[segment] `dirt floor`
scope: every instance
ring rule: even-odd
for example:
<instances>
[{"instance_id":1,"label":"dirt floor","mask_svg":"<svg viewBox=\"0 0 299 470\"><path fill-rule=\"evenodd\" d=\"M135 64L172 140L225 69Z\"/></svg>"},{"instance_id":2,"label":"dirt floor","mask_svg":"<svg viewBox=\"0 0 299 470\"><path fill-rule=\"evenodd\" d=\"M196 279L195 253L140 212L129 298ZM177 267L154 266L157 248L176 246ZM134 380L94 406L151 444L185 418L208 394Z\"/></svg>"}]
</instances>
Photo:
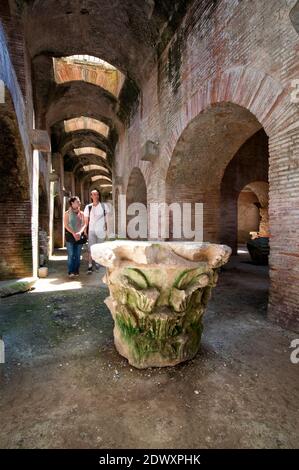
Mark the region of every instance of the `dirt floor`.
<instances>
[{"instance_id":1,"label":"dirt floor","mask_svg":"<svg viewBox=\"0 0 299 470\"><path fill-rule=\"evenodd\" d=\"M299 335L279 328L265 320L266 312L268 281L267 268L250 265L245 254L233 259L221 273L219 281L205 315L205 327L200 351L194 360L173 368L138 370L131 367L114 349L111 316L103 301L107 295L107 288L100 282L104 271L88 276L83 270L78 280L69 280L65 275L65 253L60 251L51 263L49 279L39 280L34 291L1 299L0 333L6 344L6 364L0 364L0 448L259 448L297 448L299 443L299 365L290 363L290 342Z\"/></svg>"}]
</instances>

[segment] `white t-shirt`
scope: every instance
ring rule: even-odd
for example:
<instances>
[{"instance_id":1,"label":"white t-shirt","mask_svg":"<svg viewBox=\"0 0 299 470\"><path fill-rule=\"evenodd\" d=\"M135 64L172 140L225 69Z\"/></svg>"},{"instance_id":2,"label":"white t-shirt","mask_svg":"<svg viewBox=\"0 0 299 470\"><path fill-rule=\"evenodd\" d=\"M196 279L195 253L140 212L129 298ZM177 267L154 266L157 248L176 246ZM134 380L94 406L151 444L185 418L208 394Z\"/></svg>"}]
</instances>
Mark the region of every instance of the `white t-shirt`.
<instances>
[{"instance_id":1,"label":"white t-shirt","mask_svg":"<svg viewBox=\"0 0 299 470\"><path fill-rule=\"evenodd\" d=\"M84 216L86 217L90 217L89 224L89 232L94 232L99 238L103 238L105 235L105 220L103 208L101 203L99 203L99 204L95 206L93 204L89 215L89 206L87 205L84 210Z\"/></svg>"}]
</instances>

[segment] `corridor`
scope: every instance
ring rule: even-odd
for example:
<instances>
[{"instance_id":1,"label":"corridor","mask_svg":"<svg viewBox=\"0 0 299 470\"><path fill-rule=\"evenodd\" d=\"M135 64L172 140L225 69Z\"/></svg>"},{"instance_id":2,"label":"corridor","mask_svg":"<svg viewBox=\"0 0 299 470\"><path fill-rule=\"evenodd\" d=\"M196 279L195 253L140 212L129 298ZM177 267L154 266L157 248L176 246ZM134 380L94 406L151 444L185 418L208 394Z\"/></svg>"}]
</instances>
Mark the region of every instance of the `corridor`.
<instances>
[{"instance_id":1,"label":"corridor","mask_svg":"<svg viewBox=\"0 0 299 470\"><path fill-rule=\"evenodd\" d=\"M100 451L124 449L298 448L299 438L299 43L299 0L0 0L0 449L93 448ZM81 242L84 254L78 274ZM92 263L102 265L91 273Z\"/></svg>"}]
</instances>

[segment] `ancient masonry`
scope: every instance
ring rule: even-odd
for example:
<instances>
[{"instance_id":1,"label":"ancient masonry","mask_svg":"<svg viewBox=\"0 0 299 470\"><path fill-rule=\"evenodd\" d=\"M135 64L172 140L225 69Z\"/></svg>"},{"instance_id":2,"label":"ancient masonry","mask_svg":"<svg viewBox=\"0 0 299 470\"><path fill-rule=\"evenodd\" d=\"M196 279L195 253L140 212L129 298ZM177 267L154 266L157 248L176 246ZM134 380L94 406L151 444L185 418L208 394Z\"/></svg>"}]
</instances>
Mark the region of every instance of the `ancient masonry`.
<instances>
[{"instance_id":1,"label":"ancient masonry","mask_svg":"<svg viewBox=\"0 0 299 470\"><path fill-rule=\"evenodd\" d=\"M38 267L56 247L62 247L64 242L62 218L68 195L75 194L88 204L90 189L98 187L105 201L118 204L118 195L126 195L128 204L203 202L204 242L228 245L235 256L239 245L255 237L267 240L270 279L267 318L287 328L299 331L298 209L299 205L299 67L298 54L299 8L297 0L173 0L134 2L129 0L112 2L75 2L2 0L0 7L0 204L2 219L0 258L0 279L5 279L36 275ZM82 35L74 34L74 25L80 25Z\"/></svg>"}]
</instances>

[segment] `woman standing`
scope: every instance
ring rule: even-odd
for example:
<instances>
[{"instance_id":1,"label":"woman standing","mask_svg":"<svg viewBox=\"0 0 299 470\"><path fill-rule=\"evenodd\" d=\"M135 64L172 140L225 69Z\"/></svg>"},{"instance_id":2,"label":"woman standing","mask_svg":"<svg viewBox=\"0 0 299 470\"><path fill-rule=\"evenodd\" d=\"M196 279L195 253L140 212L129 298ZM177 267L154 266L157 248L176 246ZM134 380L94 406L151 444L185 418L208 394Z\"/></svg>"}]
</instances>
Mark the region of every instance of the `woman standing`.
<instances>
[{"instance_id":1,"label":"woman standing","mask_svg":"<svg viewBox=\"0 0 299 470\"><path fill-rule=\"evenodd\" d=\"M82 244L77 243L79 240L86 227L84 223L84 215L80 208L81 203L79 198L76 196L74 196L69 199L69 208L64 215L65 237L68 255L68 271L69 277L79 276L80 259Z\"/></svg>"}]
</instances>

